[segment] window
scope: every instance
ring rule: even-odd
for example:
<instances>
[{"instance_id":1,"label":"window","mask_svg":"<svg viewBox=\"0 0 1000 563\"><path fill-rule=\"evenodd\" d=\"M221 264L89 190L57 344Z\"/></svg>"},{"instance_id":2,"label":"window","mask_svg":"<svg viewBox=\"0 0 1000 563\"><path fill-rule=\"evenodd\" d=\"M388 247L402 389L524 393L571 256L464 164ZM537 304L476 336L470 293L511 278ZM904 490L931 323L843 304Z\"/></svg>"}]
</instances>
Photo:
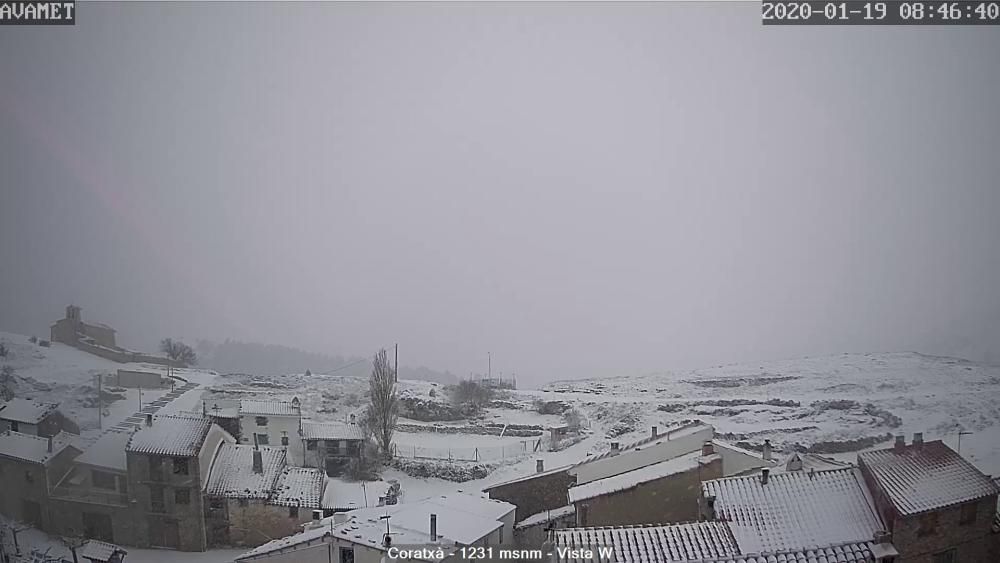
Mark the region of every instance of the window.
<instances>
[{"instance_id":1,"label":"window","mask_svg":"<svg viewBox=\"0 0 1000 563\"><path fill-rule=\"evenodd\" d=\"M970 525L976 522L978 503L976 502L972 502L962 506L961 508L960 525Z\"/></svg>"},{"instance_id":2,"label":"window","mask_svg":"<svg viewBox=\"0 0 1000 563\"><path fill-rule=\"evenodd\" d=\"M955 563L956 559L956 553L955 549L950 549L945 551L937 553L932 556L932 563Z\"/></svg>"},{"instance_id":3,"label":"window","mask_svg":"<svg viewBox=\"0 0 1000 563\"><path fill-rule=\"evenodd\" d=\"M95 488L98 488L110 490L116 490L116 480L114 475L101 471L94 470L92 473L92 483Z\"/></svg>"},{"instance_id":4,"label":"window","mask_svg":"<svg viewBox=\"0 0 1000 563\"><path fill-rule=\"evenodd\" d=\"M340 455L340 440L326 440L326 447L329 454L336 455Z\"/></svg>"},{"instance_id":5,"label":"window","mask_svg":"<svg viewBox=\"0 0 1000 563\"><path fill-rule=\"evenodd\" d=\"M257 433L259 434L255 434L257 444L262 445L269 445L269 439L268 434L261 434Z\"/></svg>"},{"instance_id":6,"label":"window","mask_svg":"<svg viewBox=\"0 0 1000 563\"><path fill-rule=\"evenodd\" d=\"M354 552L353 548L347 547L339 547L339 563L354 563Z\"/></svg>"},{"instance_id":7,"label":"window","mask_svg":"<svg viewBox=\"0 0 1000 563\"><path fill-rule=\"evenodd\" d=\"M255 422L257 426L267 426L268 422L268 418L264 416L259 416L255 417Z\"/></svg>"},{"instance_id":8,"label":"window","mask_svg":"<svg viewBox=\"0 0 1000 563\"><path fill-rule=\"evenodd\" d=\"M25 481L29 483L34 483L34 476L30 470L26 470L24 476L25 474Z\"/></svg>"},{"instance_id":9,"label":"window","mask_svg":"<svg viewBox=\"0 0 1000 563\"><path fill-rule=\"evenodd\" d=\"M173 458L173 473L177 475L189 475L188 462L188 458Z\"/></svg>"},{"instance_id":10,"label":"window","mask_svg":"<svg viewBox=\"0 0 1000 563\"><path fill-rule=\"evenodd\" d=\"M224 509L224 501L221 499L211 499L209 505L210 511L220 511Z\"/></svg>"},{"instance_id":11,"label":"window","mask_svg":"<svg viewBox=\"0 0 1000 563\"><path fill-rule=\"evenodd\" d=\"M288 446L289 444L289 438L286 431L282 431L281 441L281 445L284 446Z\"/></svg>"},{"instance_id":12,"label":"window","mask_svg":"<svg viewBox=\"0 0 1000 563\"><path fill-rule=\"evenodd\" d=\"M149 470L149 479L152 481L158 481L162 480L162 459L157 456L151 456L148 458Z\"/></svg>"},{"instance_id":13,"label":"window","mask_svg":"<svg viewBox=\"0 0 1000 563\"><path fill-rule=\"evenodd\" d=\"M295 506L291 506L290 508L289 506L289 517L292 518L298 518L299 516L299 507Z\"/></svg>"},{"instance_id":14,"label":"window","mask_svg":"<svg viewBox=\"0 0 1000 563\"><path fill-rule=\"evenodd\" d=\"M164 497L164 488L161 486L150 486L150 511L153 512L161 513L165 512Z\"/></svg>"},{"instance_id":15,"label":"window","mask_svg":"<svg viewBox=\"0 0 1000 563\"><path fill-rule=\"evenodd\" d=\"M247 507L248 505L248 500L244 498L240 498L238 501L238 505L241 507Z\"/></svg>"},{"instance_id":16,"label":"window","mask_svg":"<svg viewBox=\"0 0 1000 563\"><path fill-rule=\"evenodd\" d=\"M180 505L190 505L190 489L175 489L175 504Z\"/></svg>"},{"instance_id":17,"label":"window","mask_svg":"<svg viewBox=\"0 0 1000 563\"><path fill-rule=\"evenodd\" d=\"M19 430L19 423L16 421L10 421L10 430L16 432L20 431Z\"/></svg>"},{"instance_id":18,"label":"window","mask_svg":"<svg viewBox=\"0 0 1000 563\"><path fill-rule=\"evenodd\" d=\"M313 451L317 449L317 441L315 440L307 440L306 445L307 450Z\"/></svg>"},{"instance_id":19,"label":"window","mask_svg":"<svg viewBox=\"0 0 1000 563\"><path fill-rule=\"evenodd\" d=\"M918 530L917 532L918 536L926 536L935 534L937 525L938 517L937 513L933 512L924 514L920 517Z\"/></svg>"}]
</instances>

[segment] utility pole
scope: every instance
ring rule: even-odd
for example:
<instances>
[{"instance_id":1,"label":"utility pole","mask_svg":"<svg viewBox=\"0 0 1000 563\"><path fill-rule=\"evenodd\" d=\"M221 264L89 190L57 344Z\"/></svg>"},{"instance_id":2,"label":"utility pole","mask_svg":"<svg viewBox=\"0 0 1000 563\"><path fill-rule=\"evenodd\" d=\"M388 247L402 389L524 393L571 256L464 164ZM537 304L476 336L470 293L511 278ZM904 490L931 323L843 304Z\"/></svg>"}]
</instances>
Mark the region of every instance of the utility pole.
<instances>
[{"instance_id":1,"label":"utility pole","mask_svg":"<svg viewBox=\"0 0 1000 563\"><path fill-rule=\"evenodd\" d=\"M394 382L398 382L398 342L394 346Z\"/></svg>"},{"instance_id":2,"label":"utility pole","mask_svg":"<svg viewBox=\"0 0 1000 563\"><path fill-rule=\"evenodd\" d=\"M957 452L960 456L961 450L961 444L962 436L965 435L970 435L973 433L969 431L959 431L958 434L958 439Z\"/></svg>"},{"instance_id":3,"label":"utility pole","mask_svg":"<svg viewBox=\"0 0 1000 563\"><path fill-rule=\"evenodd\" d=\"M97 391L98 399L97 404L98 412L99 430L103 430L102 421L103 406L102 401L102 378L101 374L96 374L97 382Z\"/></svg>"},{"instance_id":4,"label":"utility pole","mask_svg":"<svg viewBox=\"0 0 1000 563\"><path fill-rule=\"evenodd\" d=\"M492 353L488 352L488 379L491 379L491 354Z\"/></svg>"}]
</instances>

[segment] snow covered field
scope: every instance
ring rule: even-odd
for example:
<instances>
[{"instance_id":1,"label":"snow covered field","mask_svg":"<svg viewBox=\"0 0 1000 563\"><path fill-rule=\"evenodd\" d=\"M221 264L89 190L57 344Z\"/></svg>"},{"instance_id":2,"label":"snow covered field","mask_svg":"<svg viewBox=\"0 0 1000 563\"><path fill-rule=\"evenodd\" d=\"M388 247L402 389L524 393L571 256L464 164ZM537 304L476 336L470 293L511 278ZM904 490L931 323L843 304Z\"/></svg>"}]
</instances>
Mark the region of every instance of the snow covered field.
<instances>
[{"instance_id":1,"label":"snow covered field","mask_svg":"<svg viewBox=\"0 0 1000 563\"><path fill-rule=\"evenodd\" d=\"M165 366L136 363L117 363L59 343L51 343L49 348L31 343L27 336L0 332L0 340L8 350L8 356L2 362L15 370L17 396L47 402L59 403L61 411L79 424L83 438L93 438L99 434L98 410L96 406L97 390L96 375L114 374L120 369L145 371L166 374ZM104 404L105 415L100 422L104 429L112 427L168 393L170 389L121 389L112 392L125 398ZM170 402L159 411L163 413L200 410L203 390L213 383L217 375L210 371L194 369L176 369L173 375L201 385ZM105 392L111 392L106 385Z\"/></svg>"},{"instance_id":2,"label":"snow covered field","mask_svg":"<svg viewBox=\"0 0 1000 563\"><path fill-rule=\"evenodd\" d=\"M474 419L434 423L400 419L405 424L464 427L489 424L554 425L563 421L560 415L539 414L534 406L541 401L558 401L582 414L588 428L582 441L562 451L534 453L489 462L497 467L485 478L461 483L409 476L396 469L384 469L381 478L400 482L404 502L459 490L475 493L487 485L534 472L536 459L543 459L546 468L558 467L607 450L613 440L625 443L646 437L654 425L662 429L696 419L712 424L724 438L753 448L769 438L778 451L811 450L854 462L858 450L888 446L889 435L923 432L926 440L942 439L957 450L959 430L972 433L962 437L961 452L987 474L1000 475L1000 367L979 365L959 359L908 353L882 353L803 358L626 377L555 382L542 389L504 392L497 402ZM89 436L96 431L96 410L80 404L93 390L94 375L126 367L58 344L46 349L30 344L24 336L0 333L12 353L7 362L16 369L24 396L63 403L64 412L79 420ZM209 402L213 398L265 397L279 399L300 398L306 418L344 421L363 407L369 383L363 378L316 374L295 374L279 376L225 375L186 369L179 374L202 384ZM480 448L513 445L535 438L421 431L409 429L394 436L399 446L429 449ZM159 551L139 552L133 561L230 561L235 552L212 552L196 555ZM447 401L445 388L431 382L400 380L403 393L431 401ZM107 425L136 411L138 395L131 389L126 399L112 404ZM173 410L199 410L202 396L200 387L164 407ZM350 484L339 484L328 493L363 502L364 491ZM387 484L370 482L367 492L376 496Z\"/></svg>"}]
</instances>

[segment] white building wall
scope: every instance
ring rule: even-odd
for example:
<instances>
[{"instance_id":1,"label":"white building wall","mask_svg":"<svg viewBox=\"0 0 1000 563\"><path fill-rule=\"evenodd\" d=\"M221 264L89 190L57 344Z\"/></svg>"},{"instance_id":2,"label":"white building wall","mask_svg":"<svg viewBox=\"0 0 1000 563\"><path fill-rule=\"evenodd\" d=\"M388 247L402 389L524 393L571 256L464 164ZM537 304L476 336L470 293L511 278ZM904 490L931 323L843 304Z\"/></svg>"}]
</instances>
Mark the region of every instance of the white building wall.
<instances>
[{"instance_id":1,"label":"white building wall","mask_svg":"<svg viewBox=\"0 0 1000 563\"><path fill-rule=\"evenodd\" d=\"M714 448L716 453L722 457L723 477L728 477L737 475L763 467L773 465L760 458L741 451L737 449L732 449L722 445L716 444Z\"/></svg>"},{"instance_id":2,"label":"white building wall","mask_svg":"<svg viewBox=\"0 0 1000 563\"><path fill-rule=\"evenodd\" d=\"M642 446L637 450L625 451L617 455L586 463L570 469L569 473L576 476L577 485L619 474L695 451L700 449L705 441L711 441L714 435L714 427L705 426L688 429L681 429L672 434L667 432L656 441Z\"/></svg>"},{"instance_id":3,"label":"white building wall","mask_svg":"<svg viewBox=\"0 0 1000 563\"><path fill-rule=\"evenodd\" d=\"M299 433L301 416L284 416L240 414L241 444L254 444L254 434L262 434L267 436L268 445L279 448L286 447L287 461L289 465L304 466L304 460L303 441ZM258 415L267 419L267 424L263 426L257 424ZM287 447L282 445L282 437L287 437L288 441Z\"/></svg>"}]
</instances>

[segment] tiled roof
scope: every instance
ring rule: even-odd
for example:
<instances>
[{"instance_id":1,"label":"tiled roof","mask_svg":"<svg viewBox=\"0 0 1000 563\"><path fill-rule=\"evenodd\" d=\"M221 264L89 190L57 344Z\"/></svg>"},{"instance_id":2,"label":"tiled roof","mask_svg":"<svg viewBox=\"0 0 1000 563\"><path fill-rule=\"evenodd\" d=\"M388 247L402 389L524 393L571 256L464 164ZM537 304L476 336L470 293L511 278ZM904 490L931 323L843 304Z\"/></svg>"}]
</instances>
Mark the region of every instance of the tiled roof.
<instances>
[{"instance_id":1,"label":"tiled roof","mask_svg":"<svg viewBox=\"0 0 1000 563\"><path fill-rule=\"evenodd\" d=\"M212 496L251 499L265 499L269 498L285 465L285 450L262 446L259 449L262 459L262 473L253 472L253 446L224 443L220 447L212 466L208 480L205 486L205 494Z\"/></svg>"},{"instance_id":2,"label":"tiled roof","mask_svg":"<svg viewBox=\"0 0 1000 563\"><path fill-rule=\"evenodd\" d=\"M733 477L703 482L702 487L705 496L715 496L716 519L728 521L743 554L805 549L810 547L869 541L876 531L884 530L884 525L877 514L859 470L846 469L808 473L796 471L769 475L768 484L762 484L761 476Z\"/></svg>"},{"instance_id":3,"label":"tiled roof","mask_svg":"<svg viewBox=\"0 0 1000 563\"><path fill-rule=\"evenodd\" d=\"M116 545L96 540L89 540L79 549L78 554L82 558L94 561L107 562L116 553L127 554L127 551Z\"/></svg>"},{"instance_id":4,"label":"tiled roof","mask_svg":"<svg viewBox=\"0 0 1000 563\"><path fill-rule=\"evenodd\" d=\"M569 502L574 503L591 498L629 489L645 483L697 468L702 458L700 450L678 457L601 479L594 480L577 486L571 487L568 492ZM720 457L716 454L703 460L707 462Z\"/></svg>"},{"instance_id":5,"label":"tiled roof","mask_svg":"<svg viewBox=\"0 0 1000 563\"><path fill-rule=\"evenodd\" d=\"M318 469L298 467L286 467L279 477L269 503L274 505L285 506L297 506L305 508L316 509L320 508L323 491L325 476L322 471Z\"/></svg>"},{"instance_id":6,"label":"tiled roof","mask_svg":"<svg viewBox=\"0 0 1000 563\"><path fill-rule=\"evenodd\" d=\"M0 434L0 456L26 462L44 464L65 448L71 445L70 435L61 432L52 438L53 445L51 453L48 449L49 438L10 431Z\"/></svg>"},{"instance_id":7,"label":"tiled roof","mask_svg":"<svg viewBox=\"0 0 1000 563\"><path fill-rule=\"evenodd\" d=\"M59 405L55 403L43 403L28 399L18 398L14 398L0 406L0 419L14 421L29 424L37 424L52 413Z\"/></svg>"},{"instance_id":8,"label":"tiled roof","mask_svg":"<svg viewBox=\"0 0 1000 563\"><path fill-rule=\"evenodd\" d=\"M726 522L715 521L648 526L599 527L558 529L554 531L554 547L578 547L596 550L601 546L613 546L613 557L609 560L618 563L652 563L692 561L739 555L739 548ZM559 554L556 559L561 563L575 561Z\"/></svg>"},{"instance_id":9,"label":"tiled roof","mask_svg":"<svg viewBox=\"0 0 1000 563\"><path fill-rule=\"evenodd\" d=\"M903 515L912 515L978 499L998 493L998 487L992 480L939 440L917 445L908 445L898 452L895 448L859 453L859 461L871 474L876 483L886 494L895 508Z\"/></svg>"},{"instance_id":10,"label":"tiled roof","mask_svg":"<svg viewBox=\"0 0 1000 563\"><path fill-rule=\"evenodd\" d=\"M126 449L130 452L169 456L190 457L197 455L212 424L210 419L191 415L159 415L154 418L152 426L143 426L133 434Z\"/></svg>"},{"instance_id":11,"label":"tiled roof","mask_svg":"<svg viewBox=\"0 0 1000 563\"><path fill-rule=\"evenodd\" d=\"M721 558L704 560L698 563L870 563L875 560L871 548L871 544L866 542L834 545L832 546L799 550L753 554L746 554Z\"/></svg>"},{"instance_id":12,"label":"tiled roof","mask_svg":"<svg viewBox=\"0 0 1000 563\"><path fill-rule=\"evenodd\" d=\"M306 421L302 421L302 435L304 439L341 440L362 440L362 434L359 425L355 424L333 423L325 423Z\"/></svg>"},{"instance_id":13,"label":"tiled roof","mask_svg":"<svg viewBox=\"0 0 1000 563\"><path fill-rule=\"evenodd\" d=\"M299 407L294 406L291 402L280 401L276 400L259 400L245 399L240 401L240 405L239 409L241 415L283 416L299 416L301 411Z\"/></svg>"}]
</instances>

